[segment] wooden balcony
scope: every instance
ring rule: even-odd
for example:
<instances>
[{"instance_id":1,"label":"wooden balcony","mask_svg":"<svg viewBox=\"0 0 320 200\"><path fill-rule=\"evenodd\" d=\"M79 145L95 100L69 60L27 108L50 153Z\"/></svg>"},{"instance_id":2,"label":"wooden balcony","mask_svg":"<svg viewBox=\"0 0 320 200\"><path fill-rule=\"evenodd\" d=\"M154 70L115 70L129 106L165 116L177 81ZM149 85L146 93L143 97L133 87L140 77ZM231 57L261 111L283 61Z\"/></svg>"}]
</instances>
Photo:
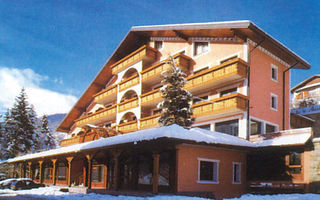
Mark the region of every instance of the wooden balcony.
<instances>
[{"instance_id":1,"label":"wooden balcony","mask_svg":"<svg viewBox=\"0 0 320 200\"><path fill-rule=\"evenodd\" d=\"M234 94L233 94L210 101L201 102L192 106L193 108L193 117L198 118L196 117L200 117L213 116L213 117L226 115L239 112L246 111L247 107L247 101L248 97L238 93Z\"/></svg>"},{"instance_id":2,"label":"wooden balcony","mask_svg":"<svg viewBox=\"0 0 320 200\"><path fill-rule=\"evenodd\" d=\"M91 124L95 125L103 122L115 119L116 115L116 106L118 105L114 105L110 107L109 107L88 115L80 118L80 119L75 120L76 124L76 126L80 127L83 125L87 124Z\"/></svg>"},{"instance_id":3,"label":"wooden balcony","mask_svg":"<svg viewBox=\"0 0 320 200\"><path fill-rule=\"evenodd\" d=\"M168 70L170 67L170 65L165 63L169 61L169 59L167 59L142 71L141 74L142 83L150 85L152 85L160 82L163 78L161 75L162 72ZM178 54L174 56L174 58L177 64L182 70L188 74L190 70L191 62L191 58L183 54Z\"/></svg>"},{"instance_id":4,"label":"wooden balcony","mask_svg":"<svg viewBox=\"0 0 320 200\"><path fill-rule=\"evenodd\" d=\"M158 127L159 126L158 121L158 117L161 115L159 114L155 115L154 115L143 118L140 119L140 129L145 129L154 127Z\"/></svg>"},{"instance_id":5,"label":"wooden balcony","mask_svg":"<svg viewBox=\"0 0 320 200\"><path fill-rule=\"evenodd\" d=\"M132 76L127 79L124 80L119 83L119 92L131 87L135 85L139 84L139 76L137 73L136 75Z\"/></svg>"},{"instance_id":6,"label":"wooden balcony","mask_svg":"<svg viewBox=\"0 0 320 200\"><path fill-rule=\"evenodd\" d=\"M60 146L69 146L69 145L81 143L83 141L83 137L79 136L77 136L70 138L61 140Z\"/></svg>"},{"instance_id":7,"label":"wooden balcony","mask_svg":"<svg viewBox=\"0 0 320 200\"><path fill-rule=\"evenodd\" d=\"M160 91L160 87L159 89L153 90L143 94L139 97L141 97L141 106L150 107L155 107L162 99L162 97Z\"/></svg>"},{"instance_id":8,"label":"wooden balcony","mask_svg":"<svg viewBox=\"0 0 320 200\"><path fill-rule=\"evenodd\" d=\"M123 70L129 66L141 60L142 60L152 63L150 62L154 62L157 58L157 50L145 45L118 61L111 66L112 72L113 74L117 74L119 72Z\"/></svg>"},{"instance_id":9,"label":"wooden balcony","mask_svg":"<svg viewBox=\"0 0 320 200\"><path fill-rule=\"evenodd\" d=\"M188 82L186 83L185 88L194 94L197 94L198 90L200 92L206 92L206 91L218 86L237 81L246 77L247 77L247 71L248 63L238 58L209 69L205 70L204 71L194 75L187 77Z\"/></svg>"},{"instance_id":10,"label":"wooden balcony","mask_svg":"<svg viewBox=\"0 0 320 200\"><path fill-rule=\"evenodd\" d=\"M133 108L138 107L139 104L138 99L137 97L130 99L126 101L122 102L118 104L119 108L118 106L118 112L122 112Z\"/></svg>"},{"instance_id":11,"label":"wooden balcony","mask_svg":"<svg viewBox=\"0 0 320 200\"><path fill-rule=\"evenodd\" d=\"M117 96L117 85L113 85L113 86L107 88L94 95L94 101L99 104L103 104L111 102L116 100Z\"/></svg>"},{"instance_id":12,"label":"wooden balcony","mask_svg":"<svg viewBox=\"0 0 320 200\"><path fill-rule=\"evenodd\" d=\"M131 121L124 123L118 125L118 131L123 132L121 133L126 133L136 131L138 130L138 125L136 119L135 121Z\"/></svg>"}]
</instances>

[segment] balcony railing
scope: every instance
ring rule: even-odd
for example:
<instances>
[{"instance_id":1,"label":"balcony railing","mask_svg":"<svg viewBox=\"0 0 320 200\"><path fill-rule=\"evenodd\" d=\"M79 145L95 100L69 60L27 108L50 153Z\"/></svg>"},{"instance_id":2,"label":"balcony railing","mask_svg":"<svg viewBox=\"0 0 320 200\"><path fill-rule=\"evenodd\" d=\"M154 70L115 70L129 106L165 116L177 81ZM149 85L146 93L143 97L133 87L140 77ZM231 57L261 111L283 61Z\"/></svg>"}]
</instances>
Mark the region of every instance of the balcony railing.
<instances>
[{"instance_id":1,"label":"balcony railing","mask_svg":"<svg viewBox=\"0 0 320 200\"><path fill-rule=\"evenodd\" d=\"M158 117L161 115L159 114L155 115L153 115L148 117L142 118L140 120L140 129L145 129L149 128L156 127L159 125L158 122Z\"/></svg>"},{"instance_id":2,"label":"balcony railing","mask_svg":"<svg viewBox=\"0 0 320 200\"><path fill-rule=\"evenodd\" d=\"M117 96L117 85L114 85L110 87L105 89L98 93L94 95L94 101L97 103L102 104L115 100Z\"/></svg>"},{"instance_id":3,"label":"balcony railing","mask_svg":"<svg viewBox=\"0 0 320 200\"><path fill-rule=\"evenodd\" d=\"M119 83L119 91L122 91L135 85L139 84L139 75L137 74L124 80Z\"/></svg>"},{"instance_id":4,"label":"balcony railing","mask_svg":"<svg viewBox=\"0 0 320 200\"><path fill-rule=\"evenodd\" d=\"M123 102L119 103L118 112L122 112L133 108L138 107L139 103L138 102L138 98L136 97L137 98L133 98Z\"/></svg>"},{"instance_id":5,"label":"balcony railing","mask_svg":"<svg viewBox=\"0 0 320 200\"><path fill-rule=\"evenodd\" d=\"M116 106L118 105L113 105L113 106L106 108L103 109L94 113L88 115L80 118L80 119L75 120L76 124L76 126L80 127L81 126L87 124L98 124L111 119L115 118L116 114Z\"/></svg>"},{"instance_id":6,"label":"balcony railing","mask_svg":"<svg viewBox=\"0 0 320 200\"><path fill-rule=\"evenodd\" d=\"M124 123L118 125L118 131L123 132L121 133L126 133L131 132L139 130L138 129L137 121L135 120L136 121L131 121Z\"/></svg>"},{"instance_id":7,"label":"balcony railing","mask_svg":"<svg viewBox=\"0 0 320 200\"><path fill-rule=\"evenodd\" d=\"M209 115L215 116L220 115L232 113L239 111L245 111L247 108L247 97L241 94L237 93L238 94L234 94L224 97L223 97L210 101L201 102L192 106L193 108L193 117L201 117Z\"/></svg>"},{"instance_id":8,"label":"balcony railing","mask_svg":"<svg viewBox=\"0 0 320 200\"><path fill-rule=\"evenodd\" d=\"M155 89L157 90L153 90L149 92L145 93L141 95L141 106L153 106L157 104L157 103L161 101L162 97L160 92L159 90L161 89Z\"/></svg>"},{"instance_id":9,"label":"balcony railing","mask_svg":"<svg viewBox=\"0 0 320 200\"><path fill-rule=\"evenodd\" d=\"M129 66L139 61L144 59L155 60L157 57L157 50L150 47L144 45L132 53L118 61L111 66L113 75L114 74L117 74L118 72L123 70Z\"/></svg>"},{"instance_id":10,"label":"balcony railing","mask_svg":"<svg viewBox=\"0 0 320 200\"><path fill-rule=\"evenodd\" d=\"M60 146L69 146L69 145L81 143L83 139L84 138L80 136L76 136L71 138L61 140Z\"/></svg>"},{"instance_id":11,"label":"balcony railing","mask_svg":"<svg viewBox=\"0 0 320 200\"><path fill-rule=\"evenodd\" d=\"M204 70L204 71L194 75L187 77L188 82L186 83L185 88L192 92L196 91L200 91L202 92L207 89L208 90L213 87L216 86L232 81L235 81L239 79L244 78L247 76L247 71L248 63L238 58L238 59L233 60L222 64L218 66Z\"/></svg>"},{"instance_id":12,"label":"balcony railing","mask_svg":"<svg viewBox=\"0 0 320 200\"><path fill-rule=\"evenodd\" d=\"M150 83L152 84L160 82L163 78L161 75L162 72L168 70L170 66L171 65L167 64L168 59L167 59L163 61L146 69L144 69L141 73L141 78L143 83ZM188 73L189 71L191 60L192 59L183 54L178 54L174 56L174 58L177 64L183 71Z\"/></svg>"}]
</instances>

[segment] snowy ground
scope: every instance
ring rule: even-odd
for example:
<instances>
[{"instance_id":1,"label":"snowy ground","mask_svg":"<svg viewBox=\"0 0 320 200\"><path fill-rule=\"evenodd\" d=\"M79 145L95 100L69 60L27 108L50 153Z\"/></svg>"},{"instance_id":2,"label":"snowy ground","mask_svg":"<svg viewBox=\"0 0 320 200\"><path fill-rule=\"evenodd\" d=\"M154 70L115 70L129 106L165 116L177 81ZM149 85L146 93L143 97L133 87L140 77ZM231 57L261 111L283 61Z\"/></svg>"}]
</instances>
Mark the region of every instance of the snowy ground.
<instances>
[{"instance_id":1,"label":"snowy ground","mask_svg":"<svg viewBox=\"0 0 320 200\"><path fill-rule=\"evenodd\" d=\"M72 194L65 192L60 192L58 187L46 187L43 188L28 190L15 191L7 189L0 190L0 200L4 199L8 200L12 199L13 200L70 200L106 200L104 199L113 200L206 200L203 198L193 197L166 195L159 195L152 197L144 197L122 196L115 196L100 194L92 194L94 193L86 194ZM280 195L244 195L240 198L227 199L230 200L320 200L320 194L282 194Z\"/></svg>"}]
</instances>

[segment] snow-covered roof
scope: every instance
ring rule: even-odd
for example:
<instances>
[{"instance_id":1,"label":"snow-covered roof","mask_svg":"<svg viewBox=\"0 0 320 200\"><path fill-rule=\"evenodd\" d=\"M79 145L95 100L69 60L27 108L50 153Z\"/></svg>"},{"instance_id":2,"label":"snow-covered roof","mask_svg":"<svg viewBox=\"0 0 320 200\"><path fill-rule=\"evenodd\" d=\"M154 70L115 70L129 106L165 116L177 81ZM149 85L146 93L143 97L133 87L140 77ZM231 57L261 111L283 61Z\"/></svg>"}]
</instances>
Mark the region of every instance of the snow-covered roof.
<instances>
[{"instance_id":1,"label":"snow-covered roof","mask_svg":"<svg viewBox=\"0 0 320 200\"><path fill-rule=\"evenodd\" d=\"M136 144L143 141L150 141L162 138L172 139L195 142L196 143L203 143L215 145L227 145L239 147L247 147L251 148L258 147L303 144L311 137L311 132L297 135L288 135L259 142L252 142L230 135L218 132L209 131L204 129L198 128L186 129L175 124L170 126L165 126L158 128L147 129L116 136L105 138L101 138L98 140L68 146L50 150L37 153L24 155L7 160L7 162L14 162L59 155L95 149L104 147L108 147L121 144L131 143Z\"/></svg>"}]
</instances>

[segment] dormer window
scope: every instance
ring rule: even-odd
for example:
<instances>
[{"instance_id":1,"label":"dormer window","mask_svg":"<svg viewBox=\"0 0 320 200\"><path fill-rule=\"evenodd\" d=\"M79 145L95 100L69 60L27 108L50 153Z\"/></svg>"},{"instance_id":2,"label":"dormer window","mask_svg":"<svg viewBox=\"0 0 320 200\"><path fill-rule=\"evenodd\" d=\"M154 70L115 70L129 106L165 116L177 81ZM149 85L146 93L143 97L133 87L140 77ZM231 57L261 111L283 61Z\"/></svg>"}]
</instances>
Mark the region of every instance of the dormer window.
<instances>
[{"instance_id":1,"label":"dormer window","mask_svg":"<svg viewBox=\"0 0 320 200\"><path fill-rule=\"evenodd\" d=\"M194 56L200 55L209 51L209 43L207 42L195 42L194 45Z\"/></svg>"}]
</instances>

